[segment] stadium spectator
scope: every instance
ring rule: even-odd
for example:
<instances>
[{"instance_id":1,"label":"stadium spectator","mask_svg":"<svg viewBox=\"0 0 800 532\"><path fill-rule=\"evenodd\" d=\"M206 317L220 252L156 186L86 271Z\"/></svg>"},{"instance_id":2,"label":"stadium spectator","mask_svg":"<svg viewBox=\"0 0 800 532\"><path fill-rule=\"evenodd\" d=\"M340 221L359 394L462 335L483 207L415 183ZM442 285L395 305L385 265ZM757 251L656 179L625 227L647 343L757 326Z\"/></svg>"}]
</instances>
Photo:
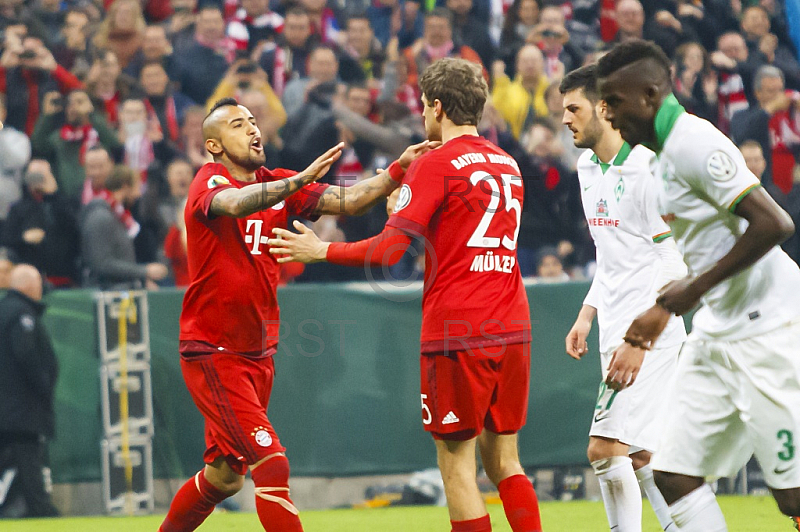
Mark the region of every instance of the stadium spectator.
<instances>
[{"instance_id":1,"label":"stadium spectator","mask_svg":"<svg viewBox=\"0 0 800 532\"><path fill-rule=\"evenodd\" d=\"M164 254L170 265L170 270L175 287L184 287L188 286L191 280L189 275L188 264L187 242L185 222L183 213L186 203L185 197L176 210L173 222L170 226L164 241Z\"/></svg>"},{"instance_id":2,"label":"stadium spectator","mask_svg":"<svg viewBox=\"0 0 800 532\"><path fill-rule=\"evenodd\" d=\"M7 290L10 284L10 275L16 261L16 256L13 251L5 247L0 247L0 290Z\"/></svg>"},{"instance_id":3,"label":"stadium spectator","mask_svg":"<svg viewBox=\"0 0 800 532\"><path fill-rule=\"evenodd\" d=\"M484 65L490 66L495 58L496 50L489 34L487 21L479 18L473 13L473 0L446 0L446 6L453 16L453 38L455 42L462 43L476 52Z\"/></svg>"},{"instance_id":4,"label":"stadium spectator","mask_svg":"<svg viewBox=\"0 0 800 532\"><path fill-rule=\"evenodd\" d=\"M259 122L259 127L267 126L270 131L276 131L285 124L287 115L281 102L268 82L266 74L256 63L248 59L239 59L232 64L228 71L206 103L206 108L210 109L216 101L226 98L232 97L239 100L246 91L256 91L262 93L267 103L268 109L267 116L270 124Z\"/></svg>"},{"instance_id":5,"label":"stadium spectator","mask_svg":"<svg viewBox=\"0 0 800 532\"><path fill-rule=\"evenodd\" d=\"M531 159L533 174L523 175L525 199L521 219L517 253L522 276L535 275L538 255L541 248L548 246L557 248L562 261L575 261L574 254L582 255L586 242L586 232L578 182L571 169L563 168L559 159L561 150L555 142L556 130L548 120L536 119L526 134L523 144Z\"/></svg>"},{"instance_id":6,"label":"stadium spectator","mask_svg":"<svg viewBox=\"0 0 800 532\"><path fill-rule=\"evenodd\" d=\"M570 43L570 36L565 26L565 19L563 11L559 6L552 5L543 7L540 13L539 22L533 31L528 34L527 42L535 45L542 50L545 62L545 72L549 79L561 79L568 72L580 66L583 62L583 55L579 49Z\"/></svg>"},{"instance_id":7,"label":"stadium spectator","mask_svg":"<svg viewBox=\"0 0 800 532\"><path fill-rule=\"evenodd\" d=\"M186 109L181 127L181 139L179 143L180 148L184 151L185 155L190 161L195 169L210 161L210 156L206 150L202 132L202 123L206 114L202 106L193 106Z\"/></svg>"},{"instance_id":8,"label":"stadium spectator","mask_svg":"<svg viewBox=\"0 0 800 532\"><path fill-rule=\"evenodd\" d=\"M94 45L99 49L106 49L114 52L122 69L126 68L132 58L142 45L146 24L140 3L136 0L115 0L110 5L104 19L94 37Z\"/></svg>"},{"instance_id":9,"label":"stadium spectator","mask_svg":"<svg viewBox=\"0 0 800 532\"><path fill-rule=\"evenodd\" d=\"M135 98L128 98L121 103L119 116L120 120L118 131L119 140L124 143L124 164L138 173L143 183L147 183L149 169L154 162L167 162L178 154L177 150L164 134L157 117L153 114L148 114L147 100Z\"/></svg>"},{"instance_id":10,"label":"stadium spectator","mask_svg":"<svg viewBox=\"0 0 800 532\"><path fill-rule=\"evenodd\" d=\"M507 75L512 78L516 76L516 61L519 51L525 44L528 36L538 24L540 9L538 0L515 0L509 8L504 21L498 53L498 58L505 63Z\"/></svg>"},{"instance_id":11,"label":"stadium spectator","mask_svg":"<svg viewBox=\"0 0 800 532\"><path fill-rule=\"evenodd\" d=\"M435 8L425 16L423 39L404 51L408 72L408 82L416 86L419 77L426 67L436 60L446 57L459 57L473 62L482 65L480 57L474 50L467 46L453 41L453 16L446 8Z\"/></svg>"},{"instance_id":12,"label":"stadium spectator","mask_svg":"<svg viewBox=\"0 0 800 532\"><path fill-rule=\"evenodd\" d=\"M639 39L643 37L645 22L645 12L639 0L620 0L616 3L615 10L615 20L618 27L618 30L611 43L616 43L634 39Z\"/></svg>"},{"instance_id":13,"label":"stadium spectator","mask_svg":"<svg viewBox=\"0 0 800 532\"><path fill-rule=\"evenodd\" d=\"M216 5L203 5L197 15L194 42L188 46L176 57L175 72L175 79L180 85L180 90L196 103L201 105L206 102L226 71L233 57L233 47L230 41L225 37L225 24L221 10Z\"/></svg>"},{"instance_id":14,"label":"stadium spectator","mask_svg":"<svg viewBox=\"0 0 800 532\"><path fill-rule=\"evenodd\" d=\"M109 152L101 146L97 145L87 150L84 159L84 163L85 179L82 187L80 204L84 206L96 198L105 196L106 184L108 178L113 170L114 164Z\"/></svg>"},{"instance_id":15,"label":"stadium spectator","mask_svg":"<svg viewBox=\"0 0 800 532\"><path fill-rule=\"evenodd\" d=\"M757 142L753 140L746 140L739 145L740 150L744 158L747 168L761 181L767 167L767 163L761 145Z\"/></svg>"},{"instance_id":16,"label":"stadium spectator","mask_svg":"<svg viewBox=\"0 0 800 532\"><path fill-rule=\"evenodd\" d=\"M752 83L754 74L759 64L754 56L750 54L742 36L735 32L727 32L720 36L718 40L717 50L710 55L710 59L713 66L719 73L718 88L718 117L715 123L722 131L727 133L730 128L730 121L734 114L749 107L754 100L752 96Z\"/></svg>"},{"instance_id":17,"label":"stadium spectator","mask_svg":"<svg viewBox=\"0 0 800 532\"><path fill-rule=\"evenodd\" d=\"M83 86L78 79L58 64L52 54L44 45L41 39L27 35L19 36L16 32L6 31L4 52L0 58L0 94L5 95L7 115L5 122L10 126L31 136L40 112L40 98L49 91L58 91L63 94Z\"/></svg>"},{"instance_id":18,"label":"stadium spectator","mask_svg":"<svg viewBox=\"0 0 800 532\"><path fill-rule=\"evenodd\" d=\"M66 12L63 26L58 33L61 37L53 49L53 54L58 64L80 78L84 78L92 63L91 55L93 51L88 38L90 19L85 12L77 9L71 9Z\"/></svg>"},{"instance_id":19,"label":"stadium spectator","mask_svg":"<svg viewBox=\"0 0 800 532\"><path fill-rule=\"evenodd\" d=\"M75 285L77 281L78 239L77 223L73 207L58 192L58 187L48 162L41 159L34 159L29 163L25 176L25 193L22 199L11 207L9 221L3 229L2 242L16 253L21 262L30 264L36 267L52 286L67 287Z\"/></svg>"},{"instance_id":20,"label":"stadium spectator","mask_svg":"<svg viewBox=\"0 0 800 532\"><path fill-rule=\"evenodd\" d=\"M340 78L347 83L367 81L371 87L380 88L380 80L383 76L383 69L385 56L380 43L376 38L371 27L369 18L365 15L354 15L347 19L344 35L344 52L340 58L341 65L340 70Z\"/></svg>"},{"instance_id":21,"label":"stadium spectator","mask_svg":"<svg viewBox=\"0 0 800 532\"><path fill-rule=\"evenodd\" d=\"M424 35L424 19L422 7L422 0L406 0L400 4L400 26L396 36L400 47L404 49L412 45ZM382 0L371 5L368 11L372 26L375 30L376 36L383 45L387 46L389 41L393 38L394 29L392 25L393 17L396 17L394 9L395 2L391 0ZM391 16L381 19L382 23L378 20L376 14L382 9Z\"/></svg>"},{"instance_id":22,"label":"stadium spectator","mask_svg":"<svg viewBox=\"0 0 800 532\"><path fill-rule=\"evenodd\" d=\"M328 7L326 0L300 0L299 4L309 14L311 25L311 33L319 37L320 42L331 45L339 45L339 25L333 10Z\"/></svg>"},{"instance_id":23,"label":"stadium spectator","mask_svg":"<svg viewBox=\"0 0 800 532\"><path fill-rule=\"evenodd\" d=\"M384 68L383 86L377 100L379 102L398 102L407 108L411 116L419 116L422 112L419 87L408 82L408 68L404 58L400 55L399 46L399 39L393 37L386 48L386 61Z\"/></svg>"},{"instance_id":24,"label":"stadium spectator","mask_svg":"<svg viewBox=\"0 0 800 532\"><path fill-rule=\"evenodd\" d=\"M118 108L120 103L135 91L136 80L121 72L117 56L113 51L100 51L91 66L86 79L87 90L94 103L103 113L110 125L115 126L118 122Z\"/></svg>"},{"instance_id":25,"label":"stadium spectator","mask_svg":"<svg viewBox=\"0 0 800 532\"><path fill-rule=\"evenodd\" d=\"M279 161L280 151L283 146L283 141L279 134L279 129L285 122L285 112L278 116L284 119L282 122L278 122L274 113L272 112L270 102L263 92L252 88L242 92L238 99L239 103L248 108L251 112L256 120L262 135L262 144L267 160L272 165L280 166ZM283 112L283 106L279 107Z\"/></svg>"},{"instance_id":26,"label":"stadium spectator","mask_svg":"<svg viewBox=\"0 0 800 532\"><path fill-rule=\"evenodd\" d=\"M163 64L158 60L150 60L143 65L140 74L139 81L144 93L144 102L147 109L148 119L158 122L164 138L174 143L180 142L180 125L185 109L192 105L192 101L182 93L172 90L169 83L169 78Z\"/></svg>"},{"instance_id":27,"label":"stadium spectator","mask_svg":"<svg viewBox=\"0 0 800 532\"><path fill-rule=\"evenodd\" d=\"M96 113L87 92L83 90L76 90L67 95L63 120L57 100L61 98L58 93L52 92L45 95L42 115L38 121L31 140L34 153L54 162L58 184L67 199L77 202L80 196L85 177L84 166L84 158L87 150L98 144L102 145L111 152L121 152L122 145L114 131L100 114Z\"/></svg>"},{"instance_id":28,"label":"stadium spectator","mask_svg":"<svg viewBox=\"0 0 800 532\"><path fill-rule=\"evenodd\" d=\"M23 133L6 123L0 130L0 233L6 220L10 206L22 196L22 181L24 169L31 157L31 147L29 138ZM6 116L5 96L0 95L0 124L4 124Z\"/></svg>"},{"instance_id":29,"label":"stadium spectator","mask_svg":"<svg viewBox=\"0 0 800 532\"><path fill-rule=\"evenodd\" d=\"M0 334L4 340L0 344L0 388L3 392L3 399L0 403L0 452L11 456L17 472L12 481L19 484L26 509L22 517L57 517L59 513L52 503L46 483L50 476L47 442L55 436L54 390L58 374L58 365L49 336L41 319L45 306L42 300L42 279L35 267L21 263L11 271L9 291L0 302Z\"/></svg>"},{"instance_id":30,"label":"stadium spectator","mask_svg":"<svg viewBox=\"0 0 800 532\"><path fill-rule=\"evenodd\" d=\"M241 6L227 26L227 34L234 42L238 50L252 51L258 45L266 41L274 41L275 37L283 30L284 18L269 9L269 0L241 0Z\"/></svg>"},{"instance_id":31,"label":"stadium spectator","mask_svg":"<svg viewBox=\"0 0 800 532\"><path fill-rule=\"evenodd\" d=\"M522 133L535 118L548 116L548 108L543 95L550 84L544 72L544 59L542 53L536 46L526 45L520 49L516 59L516 77L512 82L505 74L505 65L497 60L493 66L494 85L492 92L492 99L495 106L510 126L515 138L519 139Z\"/></svg>"},{"instance_id":32,"label":"stadium spectator","mask_svg":"<svg viewBox=\"0 0 800 532\"><path fill-rule=\"evenodd\" d=\"M319 46L312 51L308 59L308 76L294 79L287 85L282 98L282 103L286 112L290 116L297 112L308 98L311 91L322 84L334 83L337 78L339 66L339 62L334 51L330 48L325 46Z\"/></svg>"},{"instance_id":33,"label":"stadium spectator","mask_svg":"<svg viewBox=\"0 0 800 532\"><path fill-rule=\"evenodd\" d=\"M137 264L134 243L134 239L141 229L130 210L141 195L141 187L138 177L134 171L124 166L116 166L106 182L107 193L103 197L95 199L86 206L81 214L80 229L85 285L104 289L157 288L155 282L164 279L168 273L167 267L160 263Z\"/></svg>"},{"instance_id":34,"label":"stadium spectator","mask_svg":"<svg viewBox=\"0 0 800 532\"><path fill-rule=\"evenodd\" d=\"M690 42L681 45L676 49L675 66L675 77L673 81L676 96L681 103L689 112L713 122L718 118L718 95L719 85L717 72L712 70L709 57L702 45L696 42Z\"/></svg>"},{"instance_id":35,"label":"stadium spectator","mask_svg":"<svg viewBox=\"0 0 800 532\"><path fill-rule=\"evenodd\" d=\"M537 260L535 277L537 281L546 283L559 282L565 282L570 280L569 275L564 271L564 267L562 263L556 248L550 247L545 247L539 251Z\"/></svg>"},{"instance_id":36,"label":"stadium spectator","mask_svg":"<svg viewBox=\"0 0 800 532\"><path fill-rule=\"evenodd\" d=\"M731 124L731 137L738 145L747 140L754 140L760 144L767 161L766 182L774 184L787 193L792 185L792 173L796 160L792 151L800 148L800 124L797 117L799 108L800 94L785 91L783 74L780 69L770 65L760 67L754 81L755 94L758 105L739 112L732 117Z\"/></svg>"},{"instance_id":37,"label":"stadium spectator","mask_svg":"<svg viewBox=\"0 0 800 532\"><path fill-rule=\"evenodd\" d=\"M26 8L25 20L30 22L32 27L36 29L35 33L43 37L46 45L50 49L58 40L59 34L64 22L65 15L61 8L61 2L58 0L38 0L40 1L30 3Z\"/></svg>"},{"instance_id":38,"label":"stadium spectator","mask_svg":"<svg viewBox=\"0 0 800 532\"><path fill-rule=\"evenodd\" d=\"M174 12L162 23L166 29L168 38L176 53L181 53L194 42L195 29L195 12L198 4L197 0L170 0L170 6Z\"/></svg>"},{"instance_id":39,"label":"stadium spectator","mask_svg":"<svg viewBox=\"0 0 800 532\"><path fill-rule=\"evenodd\" d=\"M166 168L166 179L168 191L166 197L161 197L159 204L159 210L161 218L168 225L173 224L176 218L182 215L183 211L180 207L185 201L188 194L188 190L194 176L194 170L191 164L188 160L181 158L176 158L169 163Z\"/></svg>"},{"instance_id":40,"label":"stadium spectator","mask_svg":"<svg viewBox=\"0 0 800 532\"><path fill-rule=\"evenodd\" d=\"M126 68L125 73L136 79L140 79L140 73L144 65L156 61L161 63L170 77L172 77L174 66L173 47L167 37L166 28L160 25L149 25L144 31L144 37L141 49L133 57Z\"/></svg>"},{"instance_id":41,"label":"stadium spectator","mask_svg":"<svg viewBox=\"0 0 800 532\"><path fill-rule=\"evenodd\" d=\"M285 16L283 32L276 38L276 43L265 46L258 60L260 67L267 73L268 81L278 96L282 98L286 86L291 80L306 76L308 59L311 52L319 42L319 37L312 35L310 17L304 9L295 6L288 9Z\"/></svg>"},{"instance_id":42,"label":"stadium spectator","mask_svg":"<svg viewBox=\"0 0 800 532\"><path fill-rule=\"evenodd\" d=\"M644 30L644 37L657 43L669 57L673 57L677 47L686 42L697 42L704 33L710 31L703 8L690 2L675 2L673 3L664 3L646 24Z\"/></svg>"},{"instance_id":43,"label":"stadium spectator","mask_svg":"<svg viewBox=\"0 0 800 532\"><path fill-rule=\"evenodd\" d=\"M293 170L299 171L308 166L313 160L313 154L321 152L320 148L330 145L331 139L339 139L339 132L332 109L332 103L338 87L334 81L329 81L315 84L307 92L306 98L295 112L290 112L284 131L291 131L291 142L285 142L280 157L283 167ZM321 51L327 49L321 48L312 55L312 61ZM333 165L330 174L334 175L337 167ZM332 51L326 50L332 56Z\"/></svg>"},{"instance_id":44,"label":"stadium spectator","mask_svg":"<svg viewBox=\"0 0 800 532\"><path fill-rule=\"evenodd\" d=\"M375 35L382 47L386 46L391 38L398 34L398 23L404 15L404 3L397 0L378 0L369 2L359 10L350 12L347 20L354 16L366 16ZM411 11L418 13L419 7L419 2L415 2L416 10L412 7ZM410 44L417 39L413 39L408 43ZM416 18L415 14L412 18Z\"/></svg>"}]
</instances>

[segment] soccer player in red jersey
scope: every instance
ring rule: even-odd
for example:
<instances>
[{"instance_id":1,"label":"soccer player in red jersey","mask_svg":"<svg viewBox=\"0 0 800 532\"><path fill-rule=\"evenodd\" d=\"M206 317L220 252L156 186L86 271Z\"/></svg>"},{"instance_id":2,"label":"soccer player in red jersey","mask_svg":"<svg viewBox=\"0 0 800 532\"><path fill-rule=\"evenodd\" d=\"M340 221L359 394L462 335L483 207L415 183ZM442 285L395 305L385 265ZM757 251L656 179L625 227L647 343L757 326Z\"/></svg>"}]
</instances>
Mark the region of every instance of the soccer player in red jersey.
<instances>
[{"instance_id":1,"label":"soccer player in red jersey","mask_svg":"<svg viewBox=\"0 0 800 532\"><path fill-rule=\"evenodd\" d=\"M524 190L516 161L476 132L487 96L487 86L478 67L462 59L443 59L428 66L420 80L426 132L431 141L443 141L443 146L420 157L408 169L393 213L381 235L355 243L329 243L320 241L312 231L297 223L298 234L279 228L272 230L277 237L269 240L271 253L287 255L278 261L323 262L357 266L391 264L398 260L414 236L423 236L426 248L426 261L421 340L421 390L423 424L435 440L438 462L443 477L453 531L490 532L491 523L477 485L475 452L478 445L487 475L498 488L509 523L515 532L541 531L538 503L533 487L525 475L518 456L517 433L526 420L529 384L530 318L527 297L515 258Z\"/></svg>"},{"instance_id":2,"label":"soccer player in red jersey","mask_svg":"<svg viewBox=\"0 0 800 532\"><path fill-rule=\"evenodd\" d=\"M201 167L190 187L185 214L188 244L188 263L191 282L185 295L180 321L181 368L191 396L205 418L206 466L179 490L159 531L164 532L194 531L213 510L215 505L241 489L248 466L256 487L256 508L264 529L271 532L302 532L297 510L289 496L289 464L278 437L266 414L274 373L273 359L279 335L279 317L276 293L280 267L267 245L269 228L287 225L289 215L310 218L325 214L361 214L397 187L407 165L433 145L427 141L411 147L383 173L347 188L315 184L341 155L342 143L325 152L300 174L289 170L264 168L265 161L260 132L251 113L231 98L216 103L202 124L207 148L215 160Z\"/></svg>"}]
</instances>

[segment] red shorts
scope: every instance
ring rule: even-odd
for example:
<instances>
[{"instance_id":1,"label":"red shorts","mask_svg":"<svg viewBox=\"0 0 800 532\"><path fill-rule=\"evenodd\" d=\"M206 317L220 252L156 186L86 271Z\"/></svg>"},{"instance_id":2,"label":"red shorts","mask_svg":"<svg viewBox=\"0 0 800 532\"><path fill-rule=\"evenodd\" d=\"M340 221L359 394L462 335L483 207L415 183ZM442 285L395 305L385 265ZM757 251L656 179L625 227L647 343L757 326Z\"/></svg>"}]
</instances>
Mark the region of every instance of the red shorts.
<instances>
[{"instance_id":1,"label":"red shorts","mask_svg":"<svg viewBox=\"0 0 800 532\"><path fill-rule=\"evenodd\" d=\"M504 346L486 347L484 353L479 349L464 351L451 351L448 355L427 353L421 355L421 371L422 415L425 430L430 431L435 439L454 440L468 440L480 434L484 428L499 434L510 434L518 432L525 424L527 413L530 372L530 343L522 343Z\"/></svg>"},{"instance_id":2,"label":"red shorts","mask_svg":"<svg viewBox=\"0 0 800 532\"><path fill-rule=\"evenodd\" d=\"M272 356L254 358L231 354L215 353L181 357L181 367L189 392L205 420L205 435L206 449L203 462L210 464L221 455L236 473L245 474L249 466L274 453L285 451L266 414L274 376L274 361Z\"/></svg>"}]
</instances>

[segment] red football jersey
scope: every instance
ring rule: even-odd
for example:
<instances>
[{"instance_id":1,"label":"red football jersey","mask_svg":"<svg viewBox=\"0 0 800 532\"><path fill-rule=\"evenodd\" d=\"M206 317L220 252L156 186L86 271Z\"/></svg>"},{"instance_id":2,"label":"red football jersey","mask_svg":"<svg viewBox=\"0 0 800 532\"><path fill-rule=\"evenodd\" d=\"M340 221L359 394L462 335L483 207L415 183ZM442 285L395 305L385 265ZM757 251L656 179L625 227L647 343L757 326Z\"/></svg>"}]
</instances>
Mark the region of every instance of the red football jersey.
<instances>
[{"instance_id":1,"label":"red football jersey","mask_svg":"<svg viewBox=\"0 0 800 532\"><path fill-rule=\"evenodd\" d=\"M308 185L271 208L254 213L244 218L210 215L211 200L219 192L231 187L241 188L251 184L233 179L222 164L208 163L199 170L190 187L184 216L187 232L189 273L191 281L184 297L180 323L181 352L217 351L251 355L274 352L279 333L279 309L277 301L277 288L280 277L280 266L268 250L267 241L274 227L286 228L290 215L311 218L320 196L327 186L315 183ZM296 175L294 171L262 168L256 172L257 182L268 182Z\"/></svg>"},{"instance_id":2,"label":"red football jersey","mask_svg":"<svg viewBox=\"0 0 800 532\"><path fill-rule=\"evenodd\" d=\"M517 343L530 340L530 319L528 302L516 258L516 247L523 201L523 186L517 161L483 137L461 136L422 156L411 165L406 174L395 211L386 224L413 234L424 235L426 242L426 261L421 340L422 352L450 351L474 347Z\"/></svg>"}]
</instances>

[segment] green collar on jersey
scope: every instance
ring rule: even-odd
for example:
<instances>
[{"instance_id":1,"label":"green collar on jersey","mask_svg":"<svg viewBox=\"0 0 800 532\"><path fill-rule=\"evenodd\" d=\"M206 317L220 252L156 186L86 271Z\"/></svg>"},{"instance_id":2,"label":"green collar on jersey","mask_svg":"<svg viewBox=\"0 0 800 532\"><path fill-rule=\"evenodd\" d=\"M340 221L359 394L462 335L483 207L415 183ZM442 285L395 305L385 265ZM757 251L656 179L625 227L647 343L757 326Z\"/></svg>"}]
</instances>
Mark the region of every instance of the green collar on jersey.
<instances>
[{"instance_id":1,"label":"green collar on jersey","mask_svg":"<svg viewBox=\"0 0 800 532\"><path fill-rule=\"evenodd\" d=\"M625 161L632 150L632 147L626 142L623 143L619 151L611 163L604 163L599 160L596 154L593 153L590 159L593 163L600 165L602 173L605 174L610 167L611 166L621 166Z\"/></svg>"},{"instance_id":2,"label":"green collar on jersey","mask_svg":"<svg viewBox=\"0 0 800 532\"><path fill-rule=\"evenodd\" d=\"M654 126L656 135L656 146L646 144L644 145L658 154L662 150L667 138L672 130L675 123L679 116L685 112L684 108L678 101L674 94L670 94L667 98L665 98L656 114Z\"/></svg>"}]
</instances>

